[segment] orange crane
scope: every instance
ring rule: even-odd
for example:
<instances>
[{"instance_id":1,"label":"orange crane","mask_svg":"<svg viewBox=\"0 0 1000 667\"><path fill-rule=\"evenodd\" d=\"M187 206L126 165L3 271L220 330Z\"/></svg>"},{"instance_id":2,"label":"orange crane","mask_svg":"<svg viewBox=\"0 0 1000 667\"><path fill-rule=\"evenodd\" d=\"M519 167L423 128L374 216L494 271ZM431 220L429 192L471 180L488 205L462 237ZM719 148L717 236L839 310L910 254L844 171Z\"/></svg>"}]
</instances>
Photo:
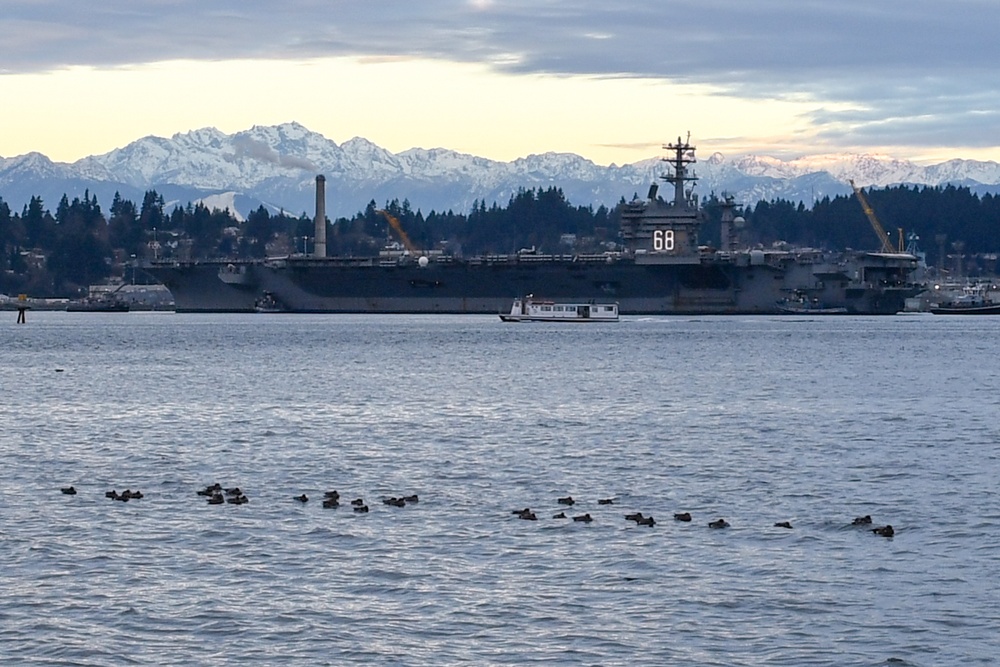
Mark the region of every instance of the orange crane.
<instances>
[{"instance_id":1,"label":"orange crane","mask_svg":"<svg viewBox=\"0 0 1000 667\"><path fill-rule=\"evenodd\" d=\"M390 225L399 237L407 251L414 256L419 256L421 253L414 245L403 229L400 221L386 210L379 209L375 211L381 214L386 218Z\"/></svg>"},{"instance_id":2,"label":"orange crane","mask_svg":"<svg viewBox=\"0 0 1000 667\"><path fill-rule=\"evenodd\" d=\"M882 252L891 253L897 252L893 246L887 233L878 220L874 212L861 188L857 187L853 180L848 180L851 186L874 230L880 239L882 246Z\"/></svg>"}]
</instances>

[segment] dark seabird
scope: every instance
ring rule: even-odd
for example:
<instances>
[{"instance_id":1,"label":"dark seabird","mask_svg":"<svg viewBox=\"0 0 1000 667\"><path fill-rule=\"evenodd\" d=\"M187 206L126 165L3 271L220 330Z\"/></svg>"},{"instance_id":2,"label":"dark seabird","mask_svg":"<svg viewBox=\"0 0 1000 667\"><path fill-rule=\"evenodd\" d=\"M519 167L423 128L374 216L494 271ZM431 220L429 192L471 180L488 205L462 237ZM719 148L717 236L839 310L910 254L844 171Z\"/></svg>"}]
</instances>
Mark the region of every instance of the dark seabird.
<instances>
[{"instance_id":1,"label":"dark seabird","mask_svg":"<svg viewBox=\"0 0 1000 667\"><path fill-rule=\"evenodd\" d=\"M879 536L888 537L892 537L894 534L894 530L891 525L887 525L879 528L872 529L872 532Z\"/></svg>"},{"instance_id":2,"label":"dark seabird","mask_svg":"<svg viewBox=\"0 0 1000 667\"><path fill-rule=\"evenodd\" d=\"M790 522L786 521L781 521L783 522L776 522L773 527L779 527L788 529L792 529L793 527Z\"/></svg>"},{"instance_id":3,"label":"dark seabird","mask_svg":"<svg viewBox=\"0 0 1000 667\"><path fill-rule=\"evenodd\" d=\"M649 516L650 517L643 517L636 519L637 525L652 526L656 523L653 517Z\"/></svg>"},{"instance_id":4,"label":"dark seabird","mask_svg":"<svg viewBox=\"0 0 1000 667\"><path fill-rule=\"evenodd\" d=\"M361 504L363 505L358 505L353 507L354 512L362 513L366 513L369 512L369 508L365 505Z\"/></svg>"},{"instance_id":5,"label":"dark seabird","mask_svg":"<svg viewBox=\"0 0 1000 667\"><path fill-rule=\"evenodd\" d=\"M716 529L726 528L730 526L728 522L721 518L709 523L709 527Z\"/></svg>"},{"instance_id":6,"label":"dark seabird","mask_svg":"<svg viewBox=\"0 0 1000 667\"><path fill-rule=\"evenodd\" d=\"M407 503L415 504L419 502L418 494L413 494L411 495L405 496L401 499Z\"/></svg>"},{"instance_id":7,"label":"dark seabird","mask_svg":"<svg viewBox=\"0 0 1000 667\"><path fill-rule=\"evenodd\" d=\"M571 506L575 504L576 501L570 496L566 496L568 497L558 498L557 501L560 504Z\"/></svg>"},{"instance_id":8,"label":"dark seabird","mask_svg":"<svg viewBox=\"0 0 1000 667\"><path fill-rule=\"evenodd\" d=\"M642 512L636 512L638 513L633 513L625 515L626 520L640 521L644 518Z\"/></svg>"},{"instance_id":9,"label":"dark seabird","mask_svg":"<svg viewBox=\"0 0 1000 667\"><path fill-rule=\"evenodd\" d=\"M337 500L339 500L340 495L338 491L334 490L324 492L324 498L331 498Z\"/></svg>"},{"instance_id":10,"label":"dark seabird","mask_svg":"<svg viewBox=\"0 0 1000 667\"><path fill-rule=\"evenodd\" d=\"M68 487L64 487L60 489L62 494L71 495L75 495L78 493L73 485Z\"/></svg>"},{"instance_id":11,"label":"dark seabird","mask_svg":"<svg viewBox=\"0 0 1000 667\"><path fill-rule=\"evenodd\" d=\"M523 520L530 520L532 521L537 520L537 515L528 508L526 508L522 511L517 513L518 517Z\"/></svg>"},{"instance_id":12,"label":"dark seabird","mask_svg":"<svg viewBox=\"0 0 1000 667\"><path fill-rule=\"evenodd\" d=\"M552 516L555 519L563 519L567 518L567 517L564 512L560 512Z\"/></svg>"},{"instance_id":13,"label":"dark seabird","mask_svg":"<svg viewBox=\"0 0 1000 667\"><path fill-rule=\"evenodd\" d=\"M113 499L117 499L118 497L116 490L112 490L105 493L105 497L108 498Z\"/></svg>"},{"instance_id":14,"label":"dark seabird","mask_svg":"<svg viewBox=\"0 0 1000 667\"><path fill-rule=\"evenodd\" d=\"M242 490L238 487L226 488L225 491L226 495L233 496L239 496L243 494Z\"/></svg>"},{"instance_id":15,"label":"dark seabird","mask_svg":"<svg viewBox=\"0 0 1000 667\"><path fill-rule=\"evenodd\" d=\"M406 503L403 498L390 497L392 498L384 498L382 502L387 505L399 507L404 507Z\"/></svg>"},{"instance_id":16,"label":"dark seabird","mask_svg":"<svg viewBox=\"0 0 1000 667\"><path fill-rule=\"evenodd\" d=\"M613 498L606 498L604 499L599 499L598 502L599 505L609 505L613 504Z\"/></svg>"},{"instance_id":17,"label":"dark seabird","mask_svg":"<svg viewBox=\"0 0 1000 667\"><path fill-rule=\"evenodd\" d=\"M360 506L364 506L364 502L362 498L357 498L351 501L352 505L357 507Z\"/></svg>"},{"instance_id":18,"label":"dark seabird","mask_svg":"<svg viewBox=\"0 0 1000 667\"><path fill-rule=\"evenodd\" d=\"M862 517L857 517L852 521L852 525L868 525L872 524L872 519L870 515L866 515Z\"/></svg>"},{"instance_id":19,"label":"dark seabird","mask_svg":"<svg viewBox=\"0 0 1000 667\"><path fill-rule=\"evenodd\" d=\"M217 493L208 499L208 504L216 505L225 503L225 498L221 493Z\"/></svg>"},{"instance_id":20,"label":"dark seabird","mask_svg":"<svg viewBox=\"0 0 1000 667\"><path fill-rule=\"evenodd\" d=\"M584 522L588 523L593 520L590 514L587 513L583 515L573 517L574 522Z\"/></svg>"},{"instance_id":21,"label":"dark seabird","mask_svg":"<svg viewBox=\"0 0 1000 667\"><path fill-rule=\"evenodd\" d=\"M305 493L301 495L294 498L294 500L296 500L302 503L306 503L308 500L308 498Z\"/></svg>"},{"instance_id":22,"label":"dark seabird","mask_svg":"<svg viewBox=\"0 0 1000 667\"><path fill-rule=\"evenodd\" d=\"M323 500L322 505L325 508L335 508L339 506L339 502L336 498L328 497Z\"/></svg>"},{"instance_id":23,"label":"dark seabird","mask_svg":"<svg viewBox=\"0 0 1000 667\"><path fill-rule=\"evenodd\" d=\"M244 495L240 494L242 495L236 496L231 496L226 499L226 503L233 504L239 505L244 504L248 502L248 498Z\"/></svg>"},{"instance_id":24,"label":"dark seabird","mask_svg":"<svg viewBox=\"0 0 1000 667\"><path fill-rule=\"evenodd\" d=\"M674 519L678 521L689 522L693 519L689 512L684 512L682 513L674 513Z\"/></svg>"}]
</instances>

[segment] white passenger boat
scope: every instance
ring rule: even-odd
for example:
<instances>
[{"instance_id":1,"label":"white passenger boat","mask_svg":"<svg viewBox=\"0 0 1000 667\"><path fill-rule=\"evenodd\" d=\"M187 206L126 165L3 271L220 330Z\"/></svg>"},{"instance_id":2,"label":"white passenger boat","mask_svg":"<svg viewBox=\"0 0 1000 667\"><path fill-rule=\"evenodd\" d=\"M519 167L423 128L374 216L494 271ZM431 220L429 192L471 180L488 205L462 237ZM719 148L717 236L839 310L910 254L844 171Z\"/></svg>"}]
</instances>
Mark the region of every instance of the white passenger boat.
<instances>
[{"instance_id":1,"label":"white passenger boat","mask_svg":"<svg viewBox=\"0 0 1000 667\"><path fill-rule=\"evenodd\" d=\"M531 321L554 322L615 322L619 321L618 303L557 303L553 301L536 299L529 295L523 299L518 298L514 300L509 313L501 313L500 318L505 322L522 322Z\"/></svg>"}]
</instances>

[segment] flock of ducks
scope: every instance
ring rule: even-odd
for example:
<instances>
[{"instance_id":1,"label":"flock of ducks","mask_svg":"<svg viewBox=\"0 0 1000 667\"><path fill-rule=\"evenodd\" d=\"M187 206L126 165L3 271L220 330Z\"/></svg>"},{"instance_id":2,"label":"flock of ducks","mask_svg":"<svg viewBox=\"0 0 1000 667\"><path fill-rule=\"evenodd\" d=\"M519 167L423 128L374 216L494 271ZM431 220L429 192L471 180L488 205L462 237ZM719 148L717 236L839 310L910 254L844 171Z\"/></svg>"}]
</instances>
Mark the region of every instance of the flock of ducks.
<instances>
[{"instance_id":1,"label":"flock of ducks","mask_svg":"<svg viewBox=\"0 0 1000 667\"><path fill-rule=\"evenodd\" d=\"M197 495L207 497L207 503L211 505L231 504L238 505L249 503L249 499L239 487L224 487L217 482L196 491ZM869 528L874 535L891 538L895 535L892 525L874 526L870 514L854 518L851 525ZM389 506L402 507L420 502L417 494L401 496L382 497L382 503ZM115 490L107 491L104 497L124 502L145 497L140 491L127 489L120 494ZM624 515L625 520L633 521L639 526L653 527L657 523L653 516L646 516L641 511ZM341 494L336 490L330 490L323 493L322 507L327 508L336 508L340 506ZM589 512L570 517L563 510L552 515L553 519L571 519L575 522L590 523L595 521ZM537 514L528 507L510 512L520 519L534 521L538 519ZM369 508L364 499L359 497L348 502L355 513L369 513ZM707 523L708 527L714 529L722 529L730 527L730 523L721 517ZM673 513L673 520L681 522L690 522L694 519L689 511ZM557 504L568 507L574 506L578 502L571 496L557 498ZM64 495L76 495L77 491L74 486L60 488ZM310 500L305 493L291 499L304 505ZM787 521L773 523L774 527L792 529L792 524ZM599 505L614 505L614 498L602 498L597 501Z\"/></svg>"},{"instance_id":2,"label":"flock of ducks","mask_svg":"<svg viewBox=\"0 0 1000 667\"><path fill-rule=\"evenodd\" d=\"M637 525L653 527L657 523L653 516L645 516L641 511L624 515L624 519L634 521ZM533 521L538 520L537 514L527 507L519 510L512 510L511 514L516 516L520 519ZM885 537L892 537L894 533L893 526L888 525L870 528L874 534ZM719 518L707 523L708 527L714 529L724 529L730 527L730 523L723 518ZM694 519L689 511L673 513L673 520L681 522L690 522ZM869 514L862 517L856 517L851 523L855 526L872 526L872 519ZM581 515L572 516L572 520L576 522L591 523L593 519L589 512ZM577 501L570 496L557 498L558 505L573 506ZM788 521L781 521L773 524L776 528L793 529L792 524ZM614 499L610 498L598 499L598 505L610 505L614 503ZM569 519L564 510L552 515L553 519Z\"/></svg>"},{"instance_id":3,"label":"flock of ducks","mask_svg":"<svg viewBox=\"0 0 1000 667\"><path fill-rule=\"evenodd\" d=\"M208 504L244 504L250 501L239 487L224 488L217 482L198 491L197 494L201 496L208 496ZM397 497L383 497L382 502L386 505L401 507L419 502L418 494ZM322 508L336 508L340 506L341 495L336 489L323 492ZM359 497L348 502L355 513L369 513L369 508L364 499ZM309 502L309 497L304 493L292 498L292 500L303 504Z\"/></svg>"},{"instance_id":4,"label":"flock of ducks","mask_svg":"<svg viewBox=\"0 0 1000 667\"><path fill-rule=\"evenodd\" d=\"M105 492L105 497L109 499L125 502L141 499L145 496L140 490L133 491L129 489L119 494L115 489ZM77 495L77 491L73 485L68 487L63 487L60 489L62 494L69 495Z\"/></svg>"}]
</instances>

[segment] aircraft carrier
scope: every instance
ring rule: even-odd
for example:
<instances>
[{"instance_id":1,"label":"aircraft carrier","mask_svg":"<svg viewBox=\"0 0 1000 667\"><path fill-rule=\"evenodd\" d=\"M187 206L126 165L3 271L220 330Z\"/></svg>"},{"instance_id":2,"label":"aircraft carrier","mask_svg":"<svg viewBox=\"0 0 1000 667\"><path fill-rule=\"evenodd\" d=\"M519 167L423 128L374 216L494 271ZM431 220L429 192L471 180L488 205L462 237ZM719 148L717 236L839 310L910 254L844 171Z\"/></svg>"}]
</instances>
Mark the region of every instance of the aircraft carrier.
<instances>
[{"instance_id":1,"label":"aircraft carrier","mask_svg":"<svg viewBox=\"0 0 1000 667\"><path fill-rule=\"evenodd\" d=\"M905 300L923 289L910 281L919 264L916 255L902 252L829 252L812 249L745 248L741 239L742 219L734 216L731 201L723 212L720 248L699 246L698 235L704 216L689 185L698 180L690 166L695 162L695 148L681 139L667 145L669 172L661 178L673 186L672 199L660 198L655 182L646 197L627 202L621 210L622 250L600 254L544 254L533 250L507 255L487 255L463 258L438 254L398 253L372 257L326 257L325 178L316 176L315 253L244 261L152 261L143 267L172 292L177 312L405 313L490 313L506 311L515 297L530 295L560 302L618 302L621 315L834 313L849 314L894 314L904 309Z\"/></svg>"}]
</instances>

